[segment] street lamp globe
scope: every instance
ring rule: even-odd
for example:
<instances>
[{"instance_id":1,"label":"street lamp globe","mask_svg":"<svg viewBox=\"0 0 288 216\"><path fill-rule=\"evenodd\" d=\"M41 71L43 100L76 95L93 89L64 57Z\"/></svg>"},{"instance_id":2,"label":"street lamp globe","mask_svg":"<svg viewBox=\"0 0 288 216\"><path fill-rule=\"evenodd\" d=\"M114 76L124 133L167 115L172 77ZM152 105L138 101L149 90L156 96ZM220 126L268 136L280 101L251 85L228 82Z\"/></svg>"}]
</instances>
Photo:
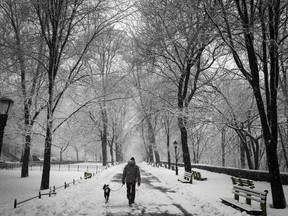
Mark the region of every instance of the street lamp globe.
<instances>
[{"instance_id":1,"label":"street lamp globe","mask_svg":"<svg viewBox=\"0 0 288 216\"><path fill-rule=\"evenodd\" d=\"M173 145L176 149L178 146L178 142L176 140L173 142Z\"/></svg>"},{"instance_id":2,"label":"street lamp globe","mask_svg":"<svg viewBox=\"0 0 288 216\"><path fill-rule=\"evenodd\" d=\"M5 97L1 97L0 100L0 115L9 115L9 114L14 103L15 102L11 99Z\"/></svg>"}]
</instances>

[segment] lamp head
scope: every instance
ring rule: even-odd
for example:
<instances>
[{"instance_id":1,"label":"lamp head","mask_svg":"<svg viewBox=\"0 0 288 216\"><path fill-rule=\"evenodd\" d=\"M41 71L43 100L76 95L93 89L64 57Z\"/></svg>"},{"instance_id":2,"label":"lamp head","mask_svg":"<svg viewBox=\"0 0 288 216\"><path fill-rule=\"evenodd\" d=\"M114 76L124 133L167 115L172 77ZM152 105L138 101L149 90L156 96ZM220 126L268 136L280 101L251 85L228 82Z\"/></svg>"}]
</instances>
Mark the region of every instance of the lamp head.
<instances>
[{"instance_id":1,"label":"lamp head","mask_svg":"<svg viewBox=\"0 0 288 216\"><path fill-rule=\"evenodd\" d=\"M178 142L176 140L173 142L173 145L176 149L178 146Z\"/></svg>"},{"instance_id":2,"label":"lamp head","mask_svg":"<svg viewBox=\"0 0 288 216\"><path fill-rule=\"evenodd\" d=\"M0 100L0 114L7 115L9 114L9 112L11 109L14 103L14 101L10 99L5 97L1 97Z\"/></svg>"}]
</instances>

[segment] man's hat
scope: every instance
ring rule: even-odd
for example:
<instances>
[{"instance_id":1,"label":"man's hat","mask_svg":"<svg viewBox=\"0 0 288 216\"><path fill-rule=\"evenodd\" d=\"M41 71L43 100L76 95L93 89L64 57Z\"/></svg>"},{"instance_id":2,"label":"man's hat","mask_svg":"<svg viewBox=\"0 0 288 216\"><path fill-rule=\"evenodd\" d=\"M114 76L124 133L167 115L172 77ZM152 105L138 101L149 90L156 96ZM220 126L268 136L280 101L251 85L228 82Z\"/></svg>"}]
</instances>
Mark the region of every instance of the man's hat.
<instances>
[{"instance_id":1,"label":"man's hat","mask_svg":"<svg viewBox=\"0 0 288 216\"><path fill-rule=\"evenodd\" d=\"M134 157L131 157L130 161L131 160L135 161L135 158Z\"/></svg>"}]
</instances>

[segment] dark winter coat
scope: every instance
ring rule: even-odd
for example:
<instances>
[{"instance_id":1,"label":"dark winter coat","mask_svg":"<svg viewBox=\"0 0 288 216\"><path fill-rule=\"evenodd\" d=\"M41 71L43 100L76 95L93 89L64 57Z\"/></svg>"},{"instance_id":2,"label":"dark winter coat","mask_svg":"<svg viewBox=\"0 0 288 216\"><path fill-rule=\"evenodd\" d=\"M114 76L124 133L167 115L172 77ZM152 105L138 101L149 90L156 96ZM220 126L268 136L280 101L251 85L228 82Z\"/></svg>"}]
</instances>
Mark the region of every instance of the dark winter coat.
<instances>
[{"instance_id":1,"label":"dark winter coat","mask_svg":"<svg viewBox=\"0 0 288 216\"><path fill-rule=\"evenodd\" d=\"M141 180L140 171L138 166L136 165L134 160L129 160L127 165L125 167L123 171L122 182L124 185L125 181L129 183L136 182L139 184L140 184Z\"/></svg>"}]
</instances>

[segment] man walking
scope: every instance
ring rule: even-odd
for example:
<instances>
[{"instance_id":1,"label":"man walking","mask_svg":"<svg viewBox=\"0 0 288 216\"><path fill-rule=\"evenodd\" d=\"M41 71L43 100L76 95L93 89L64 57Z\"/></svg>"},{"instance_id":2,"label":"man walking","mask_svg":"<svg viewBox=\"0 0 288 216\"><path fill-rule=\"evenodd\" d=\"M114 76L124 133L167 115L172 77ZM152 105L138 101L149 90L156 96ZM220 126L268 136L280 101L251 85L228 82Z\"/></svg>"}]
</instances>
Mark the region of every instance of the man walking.
<instances>
[{"instance_id":1,"label":"man walking","mask_svg":"<svg viewBox=\"0 0 288 216\"><path fill-rule=\"evenodd\" d=\"M132 157L128 162L123 171L122 182L124 186L126 180L127 193L127 197L130 205L135 202L135 186L137 181L137 185L140 186L141 182L140 170L138 166L136 165L134 157Z\"/></svg>"}]
</instances>

